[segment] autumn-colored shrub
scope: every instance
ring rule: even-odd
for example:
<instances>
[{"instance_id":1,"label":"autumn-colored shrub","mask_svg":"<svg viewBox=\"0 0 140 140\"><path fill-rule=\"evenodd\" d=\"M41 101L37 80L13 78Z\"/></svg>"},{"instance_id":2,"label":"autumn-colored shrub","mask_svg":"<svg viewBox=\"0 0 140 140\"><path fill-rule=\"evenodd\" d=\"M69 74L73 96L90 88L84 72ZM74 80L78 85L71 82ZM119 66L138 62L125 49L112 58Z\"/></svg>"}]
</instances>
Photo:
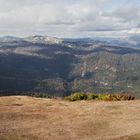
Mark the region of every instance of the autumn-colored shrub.
<instances>
[{"instance_id":1,"label":"autumn-colored shrub","mask_svg":"<svg viewBox=\"0 0 140 140\"><path fill-rule=\"evenodd\" d=\"M134 100L136 98L132 95L128 94L121 94L120 96L121 100Z\"/></svg>"},{"instance_id":2,"label":"autumn-colored shrub","mask_svg":"<svg viewBox=\"0 0 140 140\"><path fill-rule=\"evenodd\" d=\"M121 101L130 100L134 100L135 98L135 97L129 94L96 94L90 93L86 94L82 93L75 93L71 95L64 98L66 100L72 101L83 100L95 100L110 101Z\"/></svg>"}]
</instances>

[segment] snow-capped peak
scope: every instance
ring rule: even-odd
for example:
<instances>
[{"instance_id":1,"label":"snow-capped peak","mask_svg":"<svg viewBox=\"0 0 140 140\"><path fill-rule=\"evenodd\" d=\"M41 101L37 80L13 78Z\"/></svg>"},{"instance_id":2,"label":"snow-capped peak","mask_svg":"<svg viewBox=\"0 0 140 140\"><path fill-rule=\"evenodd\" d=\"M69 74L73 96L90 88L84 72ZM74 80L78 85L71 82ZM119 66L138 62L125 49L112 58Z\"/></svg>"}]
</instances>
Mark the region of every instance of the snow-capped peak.
<instances>
[{"instance_id":1,"label":"snow-capped peak","mask_svg":"<svg viewBox=\"0 0 140 140\"><path fill-rule=\"evenodd\" d=\"M33 43L37 43L50 44L57 44L62 43L63 40L55 37L44 36L34 35L36 36L32 36L25 38L25 40Z\"/></svg>"}]
</instances>

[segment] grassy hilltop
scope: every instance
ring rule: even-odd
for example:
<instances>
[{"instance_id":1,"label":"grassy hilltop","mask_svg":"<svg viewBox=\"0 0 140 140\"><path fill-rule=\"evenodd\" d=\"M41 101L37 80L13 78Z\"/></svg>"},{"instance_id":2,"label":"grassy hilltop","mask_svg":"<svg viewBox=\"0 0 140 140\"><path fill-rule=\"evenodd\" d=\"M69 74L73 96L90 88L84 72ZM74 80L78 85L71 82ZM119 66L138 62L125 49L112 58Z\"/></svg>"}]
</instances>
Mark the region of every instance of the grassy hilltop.
<instances>
[{"instance_id":1,"label":"grassy hilltop","mask_svg":"<svg viewBox=\"0 0 140 140\"><path fill-rule=\"evenodd\" d=\"M92 101L94 100L86 101L81 101L71 102L62 100L50 99L45 99L23 96L11 96L7 97L0 97L0 140L94 140L92 139L99 140L140 140L140 100L128 101L109 101L111 102L105 101Z\"/></svg>"}]
</instances>

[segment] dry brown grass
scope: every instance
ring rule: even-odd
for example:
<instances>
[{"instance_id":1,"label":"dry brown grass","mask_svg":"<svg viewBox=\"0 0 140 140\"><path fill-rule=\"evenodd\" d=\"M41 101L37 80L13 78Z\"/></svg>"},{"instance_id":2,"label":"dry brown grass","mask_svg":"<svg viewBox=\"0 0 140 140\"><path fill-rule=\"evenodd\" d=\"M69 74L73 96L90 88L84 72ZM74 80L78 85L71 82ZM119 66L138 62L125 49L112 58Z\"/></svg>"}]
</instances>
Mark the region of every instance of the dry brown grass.
<instances>
[{"instance_id":1,"label":"dry brown grass","mask_svg":"<svg viewBox=\"0 0 140 140\"><path fill-rule=\"evenodd\" d=\"M72 102L50 99L42 99L29 97L23 96L25 97L14 96L16 97L0 97L0 140L140 140L140 101L136 100L137 101L127 101L113 102L91 101L82 101Z\"/></svg>"}]
</instances>

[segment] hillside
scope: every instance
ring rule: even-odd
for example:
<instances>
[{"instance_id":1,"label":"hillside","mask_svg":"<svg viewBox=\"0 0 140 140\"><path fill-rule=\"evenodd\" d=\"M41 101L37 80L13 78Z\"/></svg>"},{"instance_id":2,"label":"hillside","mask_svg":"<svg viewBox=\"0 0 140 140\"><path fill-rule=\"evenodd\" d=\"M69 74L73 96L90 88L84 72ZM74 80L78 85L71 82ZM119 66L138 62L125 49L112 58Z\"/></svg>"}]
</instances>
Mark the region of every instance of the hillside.
<instances>
[{"instance_id":1,"label":"hillside","mask_svg":"<svg viewBox=\"0 0 140 140\"><path fill-rule=\"evenodd\" d=\"M32 36L26 38L4 37L0 39L0 91L18 91L43 92L48 93L52 95L59 96L64 96L76 91L89 92L103 93L108 92L110 93L115 92L132 92L136 97L140 97L139 93L140 89L139 85L140 83L140 49L131 47L110 45L107 41L103 41L91 39L61 39L45 36Z\"/></svg>"},{"instance_id":2,"label":"hillside","mask_svg":"<svg viewBox=\"0 0 140 140\"><path fill-rule=\"evenodd\" d=\"M140 140L140 100L130 101L110 102L90 101L86 101L70 102L61 100L49 99L42 99L30 97L22 96L11 96L7 97L0 97L0 140L61 140L120 140Z\"/></svg>"}]
</instances>

